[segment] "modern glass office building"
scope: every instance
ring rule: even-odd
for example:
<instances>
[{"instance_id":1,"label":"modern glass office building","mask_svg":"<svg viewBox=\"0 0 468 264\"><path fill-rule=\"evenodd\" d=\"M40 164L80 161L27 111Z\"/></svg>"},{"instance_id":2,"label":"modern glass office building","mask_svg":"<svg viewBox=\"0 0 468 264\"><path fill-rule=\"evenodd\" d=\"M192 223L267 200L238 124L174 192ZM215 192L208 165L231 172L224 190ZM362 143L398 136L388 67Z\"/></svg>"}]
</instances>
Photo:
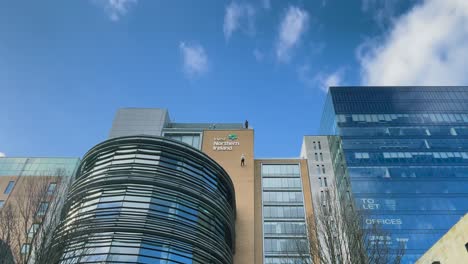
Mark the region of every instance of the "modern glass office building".
<instances>
[{"instance_id":1,"label":"modern glass office building","mask_svg":"<svg viewBox=\"0 0 468 264\"><path fill-rule=\"evenodd\" d=\"M84 263L210 263L227 264L232 263L235 247L235 227L236 201L233 183L225 170L206 154L184 143L163 137L138 135L114 138L101 143L90 150L84 157L65 203L67 210L64 226L57 236L65 238L67 246L61 260Z\"/></svg>"},{"instance_id":2,"label":"modern glass office building","mask_svg":"<svg viewBox=\"0 0 468 264\"><path fill-rule=\"evenodd\" d=\"M340 134L348 167L353 194L357 205L368 214L366 224L379 223L390 232L391 236L385 237L386 243L396 246L400 243L406 244L406 251L403 263L413 263L459 220L468 210L468 103L468 87L331 87L327 97L321 124L321 134Z\"/></svg>"}]
</instances>

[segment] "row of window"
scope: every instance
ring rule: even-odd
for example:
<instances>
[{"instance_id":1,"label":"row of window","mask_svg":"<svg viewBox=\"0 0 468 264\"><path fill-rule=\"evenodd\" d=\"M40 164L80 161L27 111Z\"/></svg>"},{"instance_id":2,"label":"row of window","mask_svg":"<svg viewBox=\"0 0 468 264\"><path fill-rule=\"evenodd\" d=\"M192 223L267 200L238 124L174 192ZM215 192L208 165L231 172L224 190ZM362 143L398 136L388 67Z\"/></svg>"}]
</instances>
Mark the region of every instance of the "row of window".
<instances>
[{"instance_id":1,"label":"row of window","mask_svg":"<svg viewBox=\"0 0 468 264\"><path fill-rule=\"evenodd\" d=\"M182 142L191 146L195 148L200 149L201 148L200 141L200 134L198 133L166 133L168 132L164 133L164 137L165 137Z\"/></svg>"},{"instance_id":2,"label":"row of window","mask_svg":"<svg viewBox=\"0 0 468 264\"><path fill-rule=\"evenodd\" d=\"M294 165L283 164L279 165L270 165L264 164L266 165L262 165L262 176L265 177L275 177L294 176L299 177L300 174L299 167L300 166Z\"/></svg>"},{"instance_id":3,"label":"row of window","mask_svg":"<svg viewBox=\"0 0 468 264\"><path fill-rule=\"evenodd\" d=\"M270 202L277 203L302 203L303 201L303 196L302 192L298 191L293 192L289 191L284 191L280 192L274 191L264 191L263 194L263 202L266 203Z\"/></svg>"},{"instance_id":4,"label":"row of window","mask_svg":"<svg viewBox=\"0 0 468 264\"><path fill-rule=\"evenodd\" d=\"M321 142L319 141L313 141L313 146L314 150L318 150L316 149L320 150L322 149Z\"/></svg>"},{"instance_id":5,"label":"row of window","mask_svg":"<svg viewBox=\"0 0 468 264\"><path fill-rule=\"evenodd\" d=\"M432 156L435 158L447 159L448 158L459 158L468 159L468 152L384 152L382 153L384 158L412 158L415 156ZM369 153L361 152L357 152L353 154L355 154L355 158L358 159L369 159L370 157Z\"/></svg>"},{"instance_id":6,"label":"row of window","mask_svg":"<svg viewBox=\"0 0 468 264\"><path fill-rule=\"evenodd\" d=\"M459 122L468 123L468 114L379 114L359 115L355 115L337 115L336 117L338 122L342 123L351 122L364 122L368 123L383 122L389 122L401 120L405 120L420 123L440 123L444 122L449 123Z\"/></svg>"},{"instance_id":7,"label":"row of window","mask_svg":"<svg viewBox=\"0 0 468 264\"><path fill-rule=\"evenodd\" d=\"M392 101L388 100L381 102L370 102L368 101L356 103L334 103L334 107L337 113L360 113L364 112L371 113L392 113L399 112L397 113L408 112L428 112L428 108L432 112L464 112L468 111L468 105L463 101L458 100L458 101L445 102L437 101L428 102L420 101L416 103L412 102L404 102Z\"/></svg>"},{"instance_id":8,"label":"row of window","mask_svg":"<svg viewBox=\"0 0 468 264\"><path fill-rule=\"evenodd\" d=\"M303 222L265 222L264 225L264 233L268 235L306 235L306 224Z\"/></svg>"},{"instance_id":9,"label":"row of window","mask_svg":"<svg viewBox=\"0 0 468 264\"><path fill-rule=\"evenodd\" d=\"M10 194L13 189L15 185L15 181L9 181L9 182L4 191L4 194ZM53 194L56 188L57 184L54 182L55 183L50 183L47 190L47 194L51 195L52 194Z\"/></svg>"},{"instance_id":10,"label":"row of window","mask_svg":"<svg viewBox=\"0 0 468 264\"><path fill-rule=\"evenodd\" d=\"M459 122L464 123L468 123L468 114L364 114L351 114L346 115L337 115L336 117L338 122L342 123L351 122L381 123L394 122L398 122L425 123L454 123Z\"/></svg>"},{"instance_id":11,"label":"row of window","mask_svg":"<svg viewBox=\"0 0 468 264\"><path fill-rule=\"evenodd\" d=\"M264 248L266 253L278 253L301 254L305 255L309 252L308 242L306 238L298 239L300 238L290 238L274 239L266 238L264 241Z\"/></svg>"},{"instance_id":12,"label":"row of window","mask_svg":"<svg viewBox=\"0 0 468 264\"><path fill-rule=\"evenodd\" d=\"M444 136L442 137L452 138L455 136L464 136L468 135L468 127L463 127L455 126L451 127L447 126L419 127L411 126L413 127L384 127L380 126L378 127L340 127L340 134L344 137L363 137L368 140L370 136L371 137L396 137L400 138L405 137L412 137L416 136L421 137ZM344 142L345 145L348 142Z\"/></svg>"},{"instance_id":13,"label":"row of window","mask_svg":"<svg viewBox=\"0 0 468 264\"><path fill-rule=\"evenodd\" d=\"M384 152L382 153L378 152L370 153L362 152L358 152L353 155L348 155L350 163L355 162L366 162L370 161L385 162L393 162L397 161L404 162L440 162L444 163L449 162L466 162L468 159L468 152Z\"/></svg>"},{"instance_id":14,"label":"row of window","mask_svg":"<svg viewBox=\"0 0 468 264\"><path fill-rule=\"evenodd\" d=\"M396 167L359 167L349 168L349 173L352 178L419 178L464 178L468 177L468 166L403 166Z\"/></svg>"},{"instance_id":15,"label":"row of window","mask_svg":"<svg viewBox=\"0 0 468 264\"><path fill-rule=\"evenodd\" d=\"M213 170L203 167L193 159L183 159L168 152L164 152L163 156L160 150L156 150L143 148L138 149L133 147L130 149L122 149L122 146L119 150L100 153L97 162L83 165L82 170L88 170L88 166L92 166L89 170L90 174L85 177L92 177L97 179L98 175L105 175L104 172L111 170L130 170L139 167L144 170L153 172L160 171L160 168L170 169L182 172L187 175L183 178L189 179L193 181L197 180L201 187L210 192L215 193L220 192L224 194L231 195L228 190L226 181L221 177L215 174Z\"/></svg>"},{"instance_id":16,"label":"row of window","mask_svg":"<svg viewBox=\"0 0 468 264\"><path fill-rule=\"evenodd\" d=\"M328 187L328 185L327 178L325 177L319 177L318 180L319 178L320 187Z\"/></svg>"},{"instance_id":17,"label":"row of window","mask_svg":"<svg viewBox=\"0 0 468 264\"><path fill-rule=\"evenodd\" d=\"M459 100L468 99L468 93L464 87L447 87L440 86L436 87L412 87L409 89L405 87L388 87L384 89L380 89L376 90L375 87L361 87L354 92L353 89L341 90L337 90L333 91L333 98L339 101L348 102L357 102L362 101L366 102L371 101L383 101L387 102L398 101L405 101L414 102L414 100L422 101Z\"/></svg>"},{"instance_id":18,"label":"row of window","mask_svg":"<svg viewBox=\"0 0 468 264\"><path fill-rule=\"evenodd\" d=\"M300 189L301 187L301 179L299 178L264 178L263 181L263 187L264 189L269 188L281 188L296 189Z\"/></svg>"},{"instance_id":19,"label":"row of window","mask_svg":"<svg viewBox=\"0 0 468 264\"><path fill-rule=\"evenodd\" d=\"M264 206L263 210L264 218L295 218L304 219L305 215L304 208L303 206Z\"/></svg>"},{"instance_id":20,"label":"row of window","mask_svg":"<svg viewBox=\"0 0 468 264\"><path fill-rule=\"evenodd\" d=\"M348 140L344 145L345 149L350 150L399 150L433 149L435 150L440 149L443 151L447 151L451 149L455 149L457 150L464 149L468 149L468 139L402 139L403 138L395 139L388 139L358 139Z\"/></svg>"},{"instance_id":21,"label":"row of window","mask_svg":"<svg viewBox=\"0 0 468 264\"><path fill-rule=\"evenodd\" d=\"M111 262L115 261L118 262L150 264L155 263L191 263L195 261L193 254L167 245L154 245L147 243L136 243L133 240L132 243L126 242L113 241L111 244L110 242L104 243L91 243L87 244L87 248L94 254L80 257L80 263L85 262ZM74 263L76 262L72 261L70 262Z\"/></svg>"},{"instance_id":22,"label":"row of window","mask_svg":"<svg viewBox=\"0 0 468 264\"><path fill-rule=\"evenodd\" d=\"M314 153L315 161L319 161L319 157L320 157L320 161L324 162L323 161L323 153Z\"/></svg>"},{"instance_id":23,"label":"row of window","mask_svg":"<svg viewBox=\"0 0 468 264\"><path fill-rule=\"evenodd\" d=\"M316 165L316 173L319 174L323 173L324 175L326 172L325 165L322 164L320 167L320 165Z\"/></svg>"},{"instance_id":24,"label":"row of window","mask_svg":"<svg viewBox=\"0 0 468 264\"><path fill-rule=\"evenodd\" d=\"M284 257L265 257L265 259L264 263L267 264L292 264L305 263L309 263L306 259L305 261L303 256L296 256L298 257L290 256L286 256Z\"/></svg>"}]
</instances>

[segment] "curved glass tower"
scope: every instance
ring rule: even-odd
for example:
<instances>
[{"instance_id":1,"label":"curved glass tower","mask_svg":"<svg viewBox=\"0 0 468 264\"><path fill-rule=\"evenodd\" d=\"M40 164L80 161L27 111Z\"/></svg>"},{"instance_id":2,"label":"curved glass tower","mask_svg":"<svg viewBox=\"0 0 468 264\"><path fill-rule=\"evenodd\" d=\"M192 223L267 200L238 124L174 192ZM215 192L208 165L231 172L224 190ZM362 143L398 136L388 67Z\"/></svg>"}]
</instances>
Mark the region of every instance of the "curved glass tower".
<instances>
[{"instance_id":1,"label":"curved glass tower","mask_svg":"<svg viewBox=\"0 0 468 264\"><path fill-rule=\"evenodd\" d=\"M58 234L64 237L67 245L61 260L74 259L82 263L103 262L136 263L232 263L235 243L235 197L233 183L223 168L205 154L185 144L167 138L146 136L131 136L111 139L97 145L86 154L78 170L77 178L70 190L65 205L68 210L64 221L64 226Z\"/></svg>"}]
</instances>

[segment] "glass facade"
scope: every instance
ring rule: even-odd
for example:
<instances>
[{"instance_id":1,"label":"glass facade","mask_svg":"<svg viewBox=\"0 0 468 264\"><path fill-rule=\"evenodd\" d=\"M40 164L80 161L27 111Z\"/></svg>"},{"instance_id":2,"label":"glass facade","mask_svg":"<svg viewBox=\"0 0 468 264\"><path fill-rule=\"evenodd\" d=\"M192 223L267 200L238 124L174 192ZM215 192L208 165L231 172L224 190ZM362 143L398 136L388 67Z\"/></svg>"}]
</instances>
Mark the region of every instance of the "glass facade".
<instances>
[{"instance_id":1,"label":"glass facade","mask_svg":"<svg viewBox=\"0 0 468 264\"><path fill-rule=\"evenodd\" d=\"M262 182L263 225L264 241L264 263L269 264L298 263L305 258L309 258L304 203L304 199L299 164L262 164L261 168Z\"/></svg>"},{"instance_id":2,"label":"glass facade","mask_svg":"<svg viewBox=\"0 0 468 264\"><path fill-rule=\"evenodd\" d=\"M201 148L201 133L170 133L166 132L162 135L165 137L182 142L200 150Z\"/></svg>"},{"instance_id":3,"label":"glass facade","mask_svg":"<svg viewBox=\"0 0 468 264\"><path fill-rule=\"evenodd\" d=\"M402 263L413 263L459 220L468 210L468 103L468 88L462 87L331 87L326 102L321 124L321 133L336 134L341 136L355 201L358 206L368 214L366 224L379 223L391 233L391 245L406 244L406 252Z\"/></svg>"},{"instance_id":4,"label":"glass facade","mask_svg":"<svg viewBox=\"0 0 468 264\"><path fill-rule=\"evenodd\" d=\"M68 260L84 263L184 263L200 263L229 264L233 262L235 239L235 200L233 183L224 169L206 155L185 144L163 137L136 136L115 138L97 145L86 154L79 168L76 180L72 186L65 203L67 210L64 228L57 234L68 238L69 247L65 249L62 260L64 264ZM79 257L74 256L75 251L79 253Z\"/></svg>"},{"instance_id":5,"label":"glass facade","mask_svg":"<svg viewBox=\"0 0 468 264\"><path fill-rule=\"evenodd\" d=\"M58 176L57 172L61 173L59 176L72 176L79 163L79 158L8 158L0 158L0 176Z\"/></svg>"}]
</instances>

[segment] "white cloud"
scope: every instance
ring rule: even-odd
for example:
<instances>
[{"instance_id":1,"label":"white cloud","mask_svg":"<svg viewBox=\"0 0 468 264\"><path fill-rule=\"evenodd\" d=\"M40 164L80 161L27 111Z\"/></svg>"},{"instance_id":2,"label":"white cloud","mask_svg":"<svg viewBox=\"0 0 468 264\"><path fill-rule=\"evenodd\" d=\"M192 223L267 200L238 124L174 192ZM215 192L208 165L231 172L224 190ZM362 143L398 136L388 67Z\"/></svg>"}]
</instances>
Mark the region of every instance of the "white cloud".
<instances>
[{"instance_id":1,"label":"white cloud","mask_svg":"<svg viewBox=\"0 0 468 264\"><path fill-rule=\"evenodd\" d=\"M180 42L179 46L183 59L183 67L184 71L189 78L195 77L204 74L208 69L208 58L204 49L201 45L193 44L188 44L184 42Z\"/></svg>"},{"instance_id":2,"label":"white cloud","mask_svg":"<svg viewBox=\"0 0 468 264\"><path fill-rule=\"evenodd\" d=\"M396 21L394 26L385 37L363 43L358 50L358 58L362 68L361 82L365 85L466 85L468 81L468 75L465 71L468 67L468 0L428 0L410 10L407 14L403 15Z\"/></svg>"},{"instance_id":3,"label":"white cloud","mask_svg":"<svg viewBox=\"0 0 468 264\"><path fill-rule=\"evenodd\" d=\"M0 158L5 157L6 157L6 154L1 152L0 153Z\"/></svg>"},{"instance_id":4,"label":"white cloud","mask_svg":"<svg viewBox=\"0 0 468 264\"><path fill-rule=\"evenodd\" d=\"M319 87L322 91L327 92L329 88L330 87L335 86L339 86L343 84L343 73L340 69L327 75L325 74L320 74L316 77L319 83Z\"/></svg>"},{"instance_id":5,"label":"white cloud","mask_svg":"<svg viewBox=\"0 0 468 264\"><path fill-rule=\"evenodd\" d=\"M276 49L276 53L278 60L284 62L289 60L290 58L291 49L296 46L307 27L309 17L308 13L304 10L294 6L290 6L287 11L285 16L280 24L278 41Z\"/></svg>"},{"instance_id":6,"label":"white cloud","mask_svg":"<svg viewBox=\"0 0 468 264\"><path fill-rule=\"evenodd\" d=\"M262 53L260 50L256 49L254 49L253 54L256 60L259 62L263 61L264 57L263 51Z\"/></svg>"},{"instance_id":7,"label":"white cloud","mask_svg":"<svg viewBox=\"0 0 468 264\"><path fill-rule=\"evenodd\" d=\"M138 0L94 0L95 3L103 7L105 11L108 15L111 20L114 21L118 21L122 16L126 15L131 5L136 4Z\"/></svg>"},{"instance_id":8,"label":"white cloud","mask_svg":"<svg viewBox=\"0 0 468 264\"><path fill-rule=\"evenodd\" d=\"M334 86L338 86L343 85L344 74L345 72L344 68L341 68L333 72L319 72L315 74L311 71L310 65L306 64L298 68L299 79L305 84L310 87L317 88L324 92L328 91L329 87Z\"/></svg>"},{"instance_id":9,"label":"white cloud","mask_svg":"<svg viewBox=\"0 0 468 264\"><path fill-rule=\"evenodd\" d=\"M244 4L233 2L231 2L226 8L224 19L223 30L226 40L229 40L232 34L237 30L242 29L248 33L253 34L255 30L254 21L255 14L255 10L252 5L248 4Z\"/></svg>"}]
</instances>

